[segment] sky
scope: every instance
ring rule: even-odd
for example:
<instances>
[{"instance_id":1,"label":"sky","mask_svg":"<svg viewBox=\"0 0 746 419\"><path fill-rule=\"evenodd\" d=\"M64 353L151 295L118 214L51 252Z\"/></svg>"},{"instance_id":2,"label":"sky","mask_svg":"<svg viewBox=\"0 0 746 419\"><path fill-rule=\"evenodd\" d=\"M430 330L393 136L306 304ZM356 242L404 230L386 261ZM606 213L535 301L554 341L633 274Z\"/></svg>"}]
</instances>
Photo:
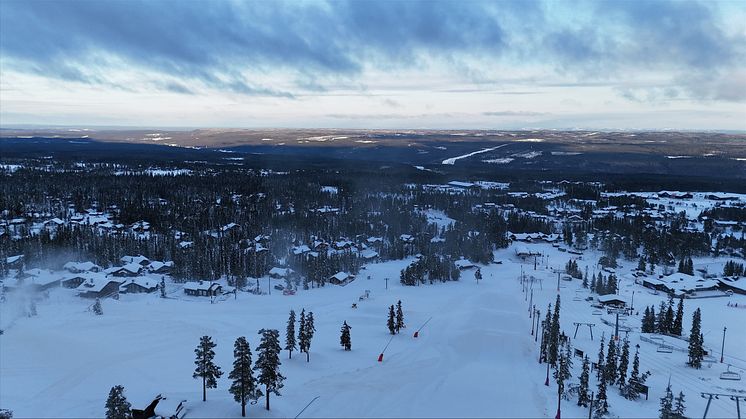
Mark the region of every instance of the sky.
<instances>
[{"instance_id":1,"label":"sky","mask_svg":"<svg viewBox=\"0 0 746 419\"><path fill-rule=\"evenodd\" d=\"M0 0L0 127L24 124L90 126L206 127L516 129L549 128L619 129L746 130L746 2L742 1L470 1L234 1Z\"/></svg>"}]
</instances>

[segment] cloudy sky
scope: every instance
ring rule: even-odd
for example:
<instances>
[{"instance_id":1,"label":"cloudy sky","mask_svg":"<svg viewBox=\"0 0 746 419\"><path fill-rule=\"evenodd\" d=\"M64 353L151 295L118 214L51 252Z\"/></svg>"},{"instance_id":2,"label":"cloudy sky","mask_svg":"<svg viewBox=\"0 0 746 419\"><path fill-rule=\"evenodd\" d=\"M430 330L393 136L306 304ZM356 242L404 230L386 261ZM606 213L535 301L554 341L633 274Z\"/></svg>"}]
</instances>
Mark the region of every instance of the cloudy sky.
<instances>
[{"instance_id":1,"label":"cloudy sky","mask_svg":"<svg viewBox=\"0 0 746 419\"><path fill-rule=\"evenodd\" d=\"M259 2L207 1L70 1L0 0L0 125L118 125L184 127L519 128L746 129L746 2L703 1L416 1L263 1Z\"/></svg>"}]
</instances>

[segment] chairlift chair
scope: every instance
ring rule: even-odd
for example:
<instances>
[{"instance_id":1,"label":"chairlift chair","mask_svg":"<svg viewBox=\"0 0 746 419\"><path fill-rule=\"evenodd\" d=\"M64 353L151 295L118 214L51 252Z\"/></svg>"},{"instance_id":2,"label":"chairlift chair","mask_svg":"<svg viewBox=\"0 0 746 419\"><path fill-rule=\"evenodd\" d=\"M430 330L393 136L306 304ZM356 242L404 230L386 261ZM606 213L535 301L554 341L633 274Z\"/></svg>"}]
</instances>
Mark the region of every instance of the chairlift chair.
<instances>
[{"instance_id":1,"label":"chairlift chair","mask_svg":"<svg viewBox=\"0 0 746 419\"><path fill-rule=\"evenodd\" d=\"M655 350L659 353L672 353L672 348L669 346L664 345L666 344L662 344Z\"/></svg>"},{"instance_id":2,"label":"chairlift chair","mask_svg":"<svg viewBox=\"0 0 746 419\"><path fill-rule=\"evenodd\" d=\"M740 381L741 377L739 373L734 371L730 371L731 364L728 364L727 369L728 370L722 373L721 373L719 378L722 380Z\"/></svg>"},{"instance_id":3,"label":"chairlift chair","mask_svg":"<svg viewBox=\"0 0 746 419\"><path fill-rule=\"evenodd\" d=\"M601 315L604 313L600 310L594 310L592 313L592 315Z\"/></svg>"}]
</instances>

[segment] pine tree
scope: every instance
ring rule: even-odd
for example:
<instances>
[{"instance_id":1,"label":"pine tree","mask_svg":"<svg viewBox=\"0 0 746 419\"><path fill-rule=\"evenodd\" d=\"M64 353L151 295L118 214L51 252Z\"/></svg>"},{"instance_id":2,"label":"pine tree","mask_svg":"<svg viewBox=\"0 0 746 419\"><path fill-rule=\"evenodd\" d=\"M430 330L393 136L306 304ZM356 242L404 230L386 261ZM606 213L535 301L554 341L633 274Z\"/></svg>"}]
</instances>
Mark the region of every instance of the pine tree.
<instances>
[{"instance_id":1,"label":"pine tree","mask_svg":"<svg viewBox=\"0 0 746 419\"><path fill-rule=\"evenodd\" d=\"M689 358L688 365L698 369L701 367L701 362L704 358L703 337L701 333L701 312L699 308L694 311L693 317L692 326L689 338Z\"/></svg>"},{"instance_id":2,"label":"pine tree","mask_svg":"<svg viewBox=\"0 0 746 419\"><path fill-rule=\"evenodd\" d=\"M541 354L541 362L547 362L548 358L548 354L549 340L551 324L551 305L549 303L545 318L542 322L542 331Z\"/></svg>"},{"instance_id":3,"label":"pine tree","mask_svg":"<svg viewBox=\"0 0 746 419\"><path fill-rule=\"evenodd\" d=\"M213 361L215 354L213 348L215 348L216 344L212 342L211 337L207 336L200 337L200 342L195 350L196 358L195 363L196 367L192 378L202 378L203 396L203 401L206 401L206 388L217 388L217 379L221 377L223 373L220 368Z\"/></svg>"},{"instance_id":4,"label":"pine tree","mask_svg":"<svg viewBox=\"0 0 746 419\"><path fill-rule=\"evenodd\" d=\"M560 297L558 294L556 301L552 318L548 347L548 361L551 365L556 366L558 357L559 347L560 327L560 323L559 319L560 315Z\"/></svg>"},{"instance_id":5,"label":"pine tree","mask_svg":"<svg viewBox=\"0 0 746 419\"><path fill-rule=\"evenodd\" d=\"M103 315L102 303L101 305L100 299L97 298L93 306L92 307L93 312L97 315Z\"/></svg>"},{"instance_id":6,"label":"pine tree","mask_svg":"<svg viewBox=\"0 0 746 419\"><path fill-rule=\"evenodd\" d=\"M582 283L582 287L586 289L588 289L589 285L587 271L586 272L583 278Z\"/></svg>"},{"instance_id":7,"label":"pine tree","mask_svg":"<svg viewBox=\"0 0 746 419\"><path fill-rule=\"evenodd\" d=\"M297 338L299 350L300 352L304 352L304 349L307 345L307 340L308 340L306 331L307 327L306 324L307 324L306 320L305 309L302 309L300 316L299 323L298 336Z\"/></svg>"},{"instance_id":8,"label":"pine tree","mask_svg":"<svg viewBox=\"0 0 746 419\"><path fill-rule=\"evenodd\" d=\"M597 395L595 403L595 417L602 417L608 413L607 388L606 377L602 374L600 379L598 381L597 391Z\"/></svg>"},{"instance_id":9,"label":"pine tree","mask_svg":"<svg viewBox=\"0 0 746 419\"><path fill-rule=\"evenodd\" d=\"M605 381L609 384L613 385L616 381L617 375L617 353L615 341L613 338L611 338L608 345L604 373L605 377Z\"/></svg>"},{"instance_id":10,"label":"pine tree","mask_svg":"<svg viewBox=\"0 0 746 419\"><path fill-rule=\"evenodd\" d=\"M665 314L666 329L668 333L674 334L674 321L673 298L669 296L669 299Z\"/></svg>"},{"instance_id":11,"label":"pine tree","mask_svg":"<svg viewBox=\"0 0 746 419\"><path fill-rule=\"evenodd\" d=\"M305 345L303 349L307 356L307 362L310 362L310 349L313 337L315 332L313 312L309 311L308 315L306 319L306 325L304 333L305 337Z\"/></svg>"},{"instance_id":12,"label":"pine tree","mask_svg":"<svg viewBox=\"0 0 746 419\"><path fill-rule=\"evenodd\" d=\"M580 382L578 390L578 400L577 402L578 406L587 407L590 402L589 391L589 386L590 362L587 356L585 356L583 361L581 374L580 377Z\"/></svg>"},{"instance_id":13,"label":"pine tree","mask_svg":"<svg viewBox=\"0 0 746 419\"><path fill-rule=\"evenodd\" d=\"M632 366L632 371L627 382L627 384L622 391L622 395L629 400L635 400L639 397L641 386L644 385L647 378L651 373L647 372L640 374L639 369L639 348L635 354Z\"/></svg>"},{"instance_id":14,"label":"pine tree","mask_svg":"<svg viewBox=\"0 0 746 419\"><path fill-rule=\"evenodd\" d=\"M684 299L682 295L679 300L677 307L676 314L671 333L678 336L681 336L683 332L683 301Z\"/></svg>"},{"instance_id":15,"label":"pine tree","mask_svg":"<svg viewBox=\"0 0 746 419\"><path fill-rule=\"evenodd\" d=\"M604 338L603 333L600 342L600 348L598 353L597 368L597 379L599 380L605 375L604 370L605 372L604 365L605 352L604 349Z\"/></svg>"},{"instance_id":16,"label":"pine tree","mask_svg":"<svg viewBox=\"0 0 746 419\"><path fill-rule=\"evenodd\" d=\"M389 313L387 322L387 326L389 330L390 334L394 335L396 332L395 314L393 305L391 305L389 309Z\"/></svg>"},{"instance_id":17,"label":"pine tree","mask_svg":"<svg viewBox=\"0 0 746 419\"><path fill-rule=\"evenodd\" d=\"M286 344L284 349L289 351L289 359L293 358L292 357L292 351L296 349L295 326L295 322L296 318L294 310L291 309L290 312L286 330Z\"/></svg>"},{"instance_id":18,"label":"pine tree","mask_svg":"<svg viewBox=\"0 0 746 419\"><path fill-rule=\"evenodd\" d=\"M396 308L396 314L395 325L396 333L399 333L401 328L405 328L404 321L404 317L403 313L401 300L400 299L397 303Z\"/></svg>"},{"instance_id":19,"label":"pine tree","mask_svg":"<svg viewBox=\"0 0 746 419\"><path fill-rule=\"evenodd\" d=\"M644 272L646 269L646 265L645 261L643 257L640 257L640 260L639 260L637 269L640 271Z\"/></svg>"},{"instance_id":20,"label":"pine tree","mask_svg":"<svg viewBox=\"0 0 746 419\"><path fill-rule=\"evenodd\" d=\"M351 327L344 321L341 331L340 342L341 346L343 347L345 351L351 351L351 336L350 331Z\"/></svg>"},{"instance_id":21,"label":"pine tree","mask_svg":"<svg viewBox=\"0 0 746 419\"><path fill-rule=\"evenodd\" d=\"M258 371L257 383L265 387L263 394L266 396L266 410L270 410L270 392L281 397L280 389L283 388L283 382L285 378L279 371L280 362L279 355L281 350L279 342L279 331L271 329L263 329L258 332L262 336L260 344L257 348L258 358L253 370Z\"/></svg>"},{"instance_id":22,"label":"pine tree","mask_svg":"<svg viewBox=\"0 0 746 419\"><path fill-rule=\"evenodd\" d=\"M666 304L661 300L659 307L659 309L656 320L656 329L657 333L665 334L669 332L668 326L666 323L666 313L665 315L666 308Z\"/></svg>"},{"instance_id":23,"label":"pine tree","mask_svg":"<svg viewBox=\"0 0 746 419\"><path fill-rule=\"evenodd\" d=\"M162 298L166 298L166 294L165 279L166 278L162 277L159 287L160 293L160 297Z\"/></svg>"},{"instance_id":24,"label":"pine tree","mask_svg":"<svg viewBox=\"0 0 746 419\"><path fill-rule=\"evenodd\" d=\"M623 344L618 366L618 374L617 381L619 385L620 391L624 388L626 384L628 364L629 364L629 342L626 338Z\"/></svg>"},{"instance_id":25,"label":"pine tree","mask_svg":"<svg viewBox=\"0 0 746 419\"><path fill-rule=\"evenodd\" d=\"M683 392L679 392L679 394L675 400L675 404L673 410L673 418L678 419L686 419L685 412L685 400Z\"/></svg>"},{"instance_id":26,"label":"pine tree","mask_svg":"<svg viewBox=\"0 0 746 419\"><path fill-rule=\"evenodd\" d=\"M656 324L656 316L655 309L654 305L651 305L650 310L650 316L649 323L650 333L656 333L658 330Z\"/></svg>"},{"instance_id":27,"label":"pine tree","mask_svg":"<svg viewBox=\"0 0 746 419\"><path fill-rule=\"evenodd\" d=\"M554 371L553 375L558 385L558 394L562 397L566 397L564 389L564 384L571 376L572 360L572 356L569 344L567 344L562 351L558 354L557 367Z\"/></svg>"},{"instance_id":28,"label":"pine tree","mask_svg":"<svg viewBox=\"0 0 746 419\"><path fill-rule=\"evenodd\" d=\"M650 333L651 331L649 326L650 312L650 308L646 306L642 319L641 326L641 332L644 333Z\"/></svg>"},{"instance_id":29,"label":"pine tree","mask_svg":"<svg viewBox=\"0 0 746 419\"><path fill-rule=\"evenodd\" d=\"M660 411L659 419L674 419L673 412L673 395L671 391L671 387L668 383L665 394L660 400L660 408L659 413Z\"/></svg>"},{"instance_id":30,"label":"pine tree","mask_svg":"<svg viewBox=\"0 0 746 419\"><path fill-rule=\"evenodd\" d=\"M590 285L590 291L596 293L597 291L597 282L595 272L592 276L592 279Z\"/></svg>"},{"instance_id":31,"label":"pine tree","mask_svg":"<svg viewBox=\"0 0 746 419\"><path fill-rule=\"evenodd\" d=\"M234 346L234 359L233 368L229 375L229 379L233 380L229 392L234 396L234 400L241 404L242 413L242 417L246 417L246 406L248 401L255 400L260 396L257 393L256 381L253 375L252 369L251 350L246 338L242 336L236 339Z\"/></svg>"},{"instance_id":32,"label":"pine tree","mask_svg":"<svg viewBox=\"0 0 746 419\"><path fill-rule=\"evenodd\" d=\"M126 419L131 417L131 404L129 403L124 395L124 387L121 385L113 386L110 391L105 405L106 409L105 419Z\"/></svg>"}]
</instances>

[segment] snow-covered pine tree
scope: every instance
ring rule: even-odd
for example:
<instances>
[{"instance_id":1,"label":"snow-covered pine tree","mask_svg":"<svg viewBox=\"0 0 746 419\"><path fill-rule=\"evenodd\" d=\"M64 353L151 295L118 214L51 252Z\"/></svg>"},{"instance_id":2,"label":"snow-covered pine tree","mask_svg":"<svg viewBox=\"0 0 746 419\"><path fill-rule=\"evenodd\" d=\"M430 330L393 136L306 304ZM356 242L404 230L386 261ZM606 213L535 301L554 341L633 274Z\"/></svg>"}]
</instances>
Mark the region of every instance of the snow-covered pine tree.
<instances>
[{"instance_id":1,"label":"snow-covered pine tree","mask_svg":"<svg viewBox=\"0 0 746 419\"><path fill-rule=\"evenodd\" d=\"M102 305L100 301L101 300L97 298L95 302L92 307L93 313L97 315L103 315L103 310Z\"/></svg>"},{"instance_id":2,"label":"snow-covered pine tree","mask_svg":"<svg viewBox=\"0 0 746 419\"><path fill-rule=\"evenodd\" d=\"M660 400L659 419L674 419L673 412L673 395L671 389L670 382L666 389L664 396Z\"/></svg>"},{"instance_id":3,"label":"snow-covered pine tree","mask_svg":"<svg viewBox=\"0 0 746 419\"><path fill-rule=\"evenodd\" d=\"M619 358L617 382L621 391L626 385L627 371L629 363L629 341L625 338L622 348L621 353Z\"/></svg>"},{"instance_id":4,"label":"snow-covered pine tree","mask_svg":"<svg viewBox=\"0 0 746 419\"><path fill-rule=\"evenodd\" d=\"M389 312L387 322L387 326L389 331L392 335L396 334L396 330L395 315L394 307L392 304L389 308Z\"/></svg>"},{"instance_id":5,"label":"snow-covered pine tree","mask_svg":"<svg viewBox=\"0 0 746 419\"><path fill-rule=\"evenodd\" d=\"M205 335L200 338L200 342L195 350L196 357L195 362L196 367L192 378L201 378L203 390L203 401L206 401L206 388L217 388L217 379L221 377L223 373L219 366L216 365L213 360L215 354L214 349L216 345L212 340L210 336Z\"/></svg>"},{"instance_id":6,"label":"snow-covered pine tree","mask_svg":"<svg viewBox=\"0 0 746 419\"><path fill-rule=\"evenodd\" d=\"M307 362L310 362L310 349L313 337L315 332L313 312L309 312L306 319L306 325L304 333L305 337L305 344L304 351L307 356Z\"/></svg>"},{"instance_id":7,"label":"snow-covered pine tree","mask_svg":"<svg viewBox=\"0 0 746 419\"><path fill-rule=\"evenodd\" d=\"M641 332L644 333L650 333L649 324L650 308L646 306L642 319L641 324Z\"/></svg>"},{"instance_id":8,"label":"snow-covered pine tree","mask_svg":"<svg viewBox=\"0 0 746 419\"><path fill-rule=\"evenodd\" d=\"M669 298L665 313L665 321L667 329L667 333L675 334L674 331L674 326L675 316L673 306L674 305L672 296L669 296Z\"/></svg>"},{"instance_id":9,"label":"snow-covered pine tree","mask_svg":"<svg viewBox=\"0 0 746 419\"><path fill-rule=\"evenodd\" d=\"M639 261L637 269L640 271L644 272L646 269L646 264L644 259L645 258L641 256Z\"/></svg>"},{"instance_id":10,"label":"snow-covered pine tree","mask_svg":"<svg viewBox=\"0 0 746 419\"><path fill-rule=\"evenodd\" d=\"M110 391L105 405L106 409L105 419L126 419L131 417L131 405L127 400L124 394L124 387L121 385L113 386Z\"/></svg>"},{"instance_id":11,"label":"snow-covered pine tree","mask_svg":"<svg viewBox=\"0 0 746 419\"><path fill-rule=\"evenodd\" d=\"M597 289L597 282L595 272L592 276L591 282L590 285L590 291L594 293L596 293Z\"/></svg>"},{"instance_id":12,"label":"snow-covered pine tree","mask_svg":"<svg viewBox=\"0 0 746 419\"><path fill-rule=\"evenodd\" d=\"M307 340L306 328L307 330L306 321L305 309L303 309L300 315L297 341L300 352L304 352L306 346Z\"/></svg>"},{"instance_id":13,"label":"snow-covered pine tree","mask_svg":"<svg viewBox=\"0 0 746 419\"><path fill-rule=\"evenodd\" d=\"M165 281L165 277L162 277L159 287L160 295L161 298L166 298L166 292Z\"/></svg>"},{"instance_id":14,"label":"snow-covered pine tree","mask_svg":"<svg viewBox=\"0 0 746 419\"><path fill-rule=\"evenodd\" d=\"M341 346L343 347L345 351L351 351L351 336L350 331L351 327L344 321L341 331L340 342Z\"/></svg>"},{"instance_id":15,"label":"snow-covered pine tree","mask_svg":"<svg viewBox=\"0 0 746 419\"><path fill-rule=\"evenodd\" d=\"M235 401L241 404L242 417L246 417L246 405L251 400L255 400L262 395L257 392L256 380L253 375L252 369L251 350L246 338L242 336L236 339L234 346L234 357L233 368L229 375L232 382L229 392L233 395Z\"/></svg>"},{"instance_id":16,"label":"snow-covered pine tree","mask_svg":"<svg viewBox=\"0 0 746 419\"><path fill-rule=\"evenodd\" d=\"M693 315L692 325L689 338L689 358L688 365L698 369L701 367L701 363L704 357L703 338L701 331L701 313L700 308L697 308Z\"/></svg>"},{"instance_id":17,"label":"snow-covered pine tree","mask_svg":"<svg viewBox=\"0 0 746 419\"><path fill-rule=\"evenodd\" d=\"M565 391L565 382L571 377L572 361L572 356L569 343L562 348L558 355L557 364L557 368L554 370L553 375L558 385L558 395L563 398L567 398Z\"/></svg>"},{"instance_id":18,"label":"snow-covered pine tree","mask_svg":"<svg viewBox=\"0 0 746 419\"><path fill-rule=\"evenodd\" d=\"M656 332L663 334L668 333L669 330L668 325L666 322L666 316L665 314L666 310L666 306L665 302L661 301L659 307L658 313L656 319Z\"/></svg>"},{"instance_id":19,"label":"snow-covered pine tree","mask_svg":"<svg viewBox=\"0 0 746 419\"><path fill-rule=\"evenodd\" d=\"M608 413L607 386L606 379L603 373L598 381L596 400L594 404L595 409L594 414L595 418L600 418L604 416Z\"/></svg>"},{"instance_id":20,"label":"snow-covered pine tree","mask_svg":"<svg viewBox=\"0 0 746 419\"><path fill-rule=\"evenodd\" d=\"M673 418L678 419L686 419L685 412L685 400L683 392L679 392L679 395L675 399L675 404L673 410Z\"/></svg>"},{"instance_id":21,"label":"snow-covered pine tree","mask_svg":"<svg viewBox=\"0 0 746 419\"><path fill-rule=\"evenodd\" d=\"M586 289L588 289L589 285L588 279L587 270L586 271L582 281L582 287Z\"/></svg>"},{"instance_id":22,"label":"snow-covered pine tree","mask_svg":"<svg viewBox=\"0 0 746 419\"><path fill-rule=\"evenodd\" d=\"M401 328L405 327L404 321L404 317L403 312L401 300L400 299L397 303L396 308L396 316L395 323L396 333L399 333Z\"/></svg>"},{"instance_id":23,"label":"snow-covered pine tree","mask_svg":"<svg viewBox=\"0 0 746 419\"><path fill-rule=\"evenodd\" d=\"M292 351L296 349L295 326L296 317L294 310L291 309L290 312L286 330L286 344L284 349L289 351L289 359L293 358L292 357Z\"/></svg>"},{"instance_id":24,"label":"snow-covered pine tree","mask_svg":"<svg viewBox=\"0 0 746 419\"><path fill-rule=\"evenodd\" d=\"M590 402L589 387L590 366L590 362L587 356L585 356L583 361L578 390L578 399L577 404L578 406L587 407Z\"/></svg>"},{"instance_id":25,"label":"snow-covered pine tree","mask_svg":"<svg viewBox=\"0 0 746 419\"><path fill-rule=\"evenodd\" d=\"M541 354L541 361L547 362L548 356L549 338L550 334L551 322L551 309L552 305L549 303L545 318L542 322L542 331Z\"/></svg>"},{"instance_id":26,"label":"snow-covered pine tree","mask_svg":"<svg viewBox=\"0 0 746 419\"><path fill-rule=\"evenodd\" d=\"M616 382L617 376L617 351L615 341L613 338L611 338L608 345L604 371L605 379L607 383L612 385Z\"/></svg>"},{"instance_id":27,"label":"snow-covered pine tree","mask_svg":"<svg viewBox=\"0 0 746 419\"><path fill-rule=\"evenodd\" d=\"M597 372L597 380L601 380L601 377L605 375L604 362L605 355L604 346L604 338L603 333L600 342L600 346L598 354L597 367L596 374Z\"/></svg>"},{"instance_id":28,"label":"snow-covered pine tree","mask_svg":"<svg viewBox=\"0 0 746 419\"><path fill-rule=\"evenodd\" d=\"M684 298L681 296L677 305L676 314L671 333L678 336L681 336L683 332L683 302Z\"/></svg>"},{"instance_id":29,"label":"snow-covered pine tree","mask_svg":"<svg viewBox=\"0 0 746 419\"><path fill-rule=\"evenodd\" d=\"M560 297L558 294L556 300L552 317L548 347L548 361L551 365L556 366L559 353L560 337Z\"/></svg>"},{"instance_id":30,"label":"snow-covered pine tree","mask_svg":"<svg viewBox=\"0 0 746 419\"><path fill-rule=\"evenodd\" d=\"M647 372L640 374L639 367L639 349L637 349L632 364L632 370L626 385L623 389L622 394L624 397L630 400L635 400L639 397L641 386L644 385L647 378L651 373Z\"/></svg>"},{"instance_id":31,"label":"snow-covered pine tree","mask_svg":"<svg viewBox=\"0 0 746 419\"><path fill-rule=\"evenodd\" d=\"M257 348L258 358L253 369L258 372L257 383L265 386L264 394L266 397L266 410L270 410L270 393L281 396L280 390L283 386L283 382L285 378L279 371L280 362L279 355L281 350L279 340L279 331L271 329L261 329L258 333L262 336L260 344Z\"/></svg>"}]
</instances>

